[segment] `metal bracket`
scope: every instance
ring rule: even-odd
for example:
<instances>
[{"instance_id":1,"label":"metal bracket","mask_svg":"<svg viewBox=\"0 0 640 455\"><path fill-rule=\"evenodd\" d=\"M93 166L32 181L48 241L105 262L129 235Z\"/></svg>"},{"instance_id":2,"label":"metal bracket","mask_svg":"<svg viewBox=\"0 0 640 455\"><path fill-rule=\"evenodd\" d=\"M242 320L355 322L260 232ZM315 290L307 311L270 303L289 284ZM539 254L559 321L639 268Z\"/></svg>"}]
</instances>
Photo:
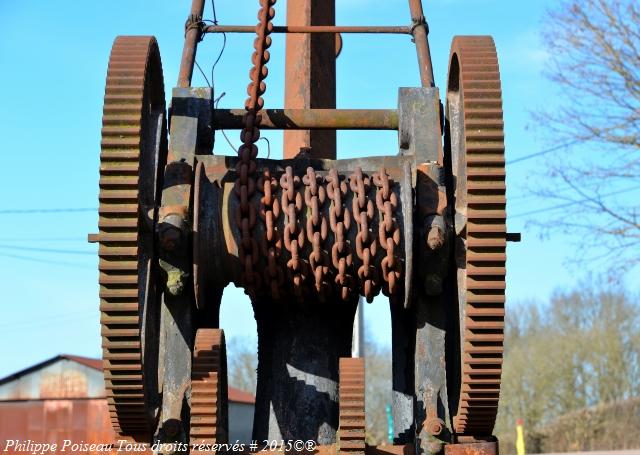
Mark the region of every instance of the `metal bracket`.
<instances>
[{"instance_id":1,"label":"metal bracket","mask_svg":"<svg viewBox=\"0 0 640 455\"><path fill-rule=\"evenodd\" d=\"M399 88L398 112L399 122L398 134L400 155L411 155L415 157L417 163L430 162L442 163L442 143L440 123L440 107L439 90L435 88Z\"/></svg>"},{"instance_id":2,"label":"metal bracket","mask_svg":"<svg viewBox=\"0 0 640 455\"><path fill-rule=\"evenodd\" d=\"M191 362L195 329L193 318L195 303L192 287L187 278L192 275L191 248L192 223L189 219L192 203L192 188L194 180L195 156L199 154L211 154L213 145L212 122L212 90L208 88L175 88L173 92L168 161L164 171L164 185L157 229L159 241L159 264L165 272L167 282L162 301L160 331L160 361L159 372L162 389L161 426L156 436L162 442L183 442L187 441L191 374Z\"/></svg>"},{"instance_id":3,"label":"metal bracket","mask_svg":"<svg viewBox=\"0 0 640 455\"><path fill-rule=\"evenodd\" d=\"M172 93L170 128L171 138L169 161L178 160L185 160L190 163L189 158L196 154L211 154L213 147L213 93L210 87L201 87L195 88L191 87L185 88L175 87Z\"/></svg>"},{"instance_id":4,"label":"metal bracket","mask_svg":"<svg viewBox=\"0 0 640 455\"><path fill-rule=\"evenodd\" d=\"M445 445L444 455L498 455L499 453L498 441L494 438L490 438L488 441L459 442L455 444L449 444Z\"/></svg>"}]
</instances>

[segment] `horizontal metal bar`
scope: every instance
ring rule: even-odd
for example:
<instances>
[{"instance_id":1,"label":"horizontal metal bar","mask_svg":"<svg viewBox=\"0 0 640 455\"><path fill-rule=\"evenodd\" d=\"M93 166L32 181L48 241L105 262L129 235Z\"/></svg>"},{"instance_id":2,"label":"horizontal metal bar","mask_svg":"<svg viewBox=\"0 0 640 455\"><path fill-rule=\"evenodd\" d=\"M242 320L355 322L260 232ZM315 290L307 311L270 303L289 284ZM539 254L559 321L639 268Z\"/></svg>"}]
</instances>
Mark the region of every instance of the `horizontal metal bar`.
<instances>
[{"instance_id":1,"label":"horizontal metal bar","mask_svg":"<svg viewBox=\"0 0 640 455\"><path fill-rule=\"evenodd\" d=\"M272 33L349 33L372 34L412 34L411 27L405 26L274 26ZM210 25L203 28L205 33L255 33L255 26L227 25Z\"/></svg>"},{"instance_id":2,"label":"horizontal metal bar","mask_svg":"<svg viewBox=\"0 0 640 455\"><path fill-rule=\"evenodd\" d=\"M398 130L398 114L396 109L266 109L261 111L261 118L260 128L267 129L294 130L385 130ZM245 109L214 109L214 129L242 129Z\"/></svg>"}]
</instances>

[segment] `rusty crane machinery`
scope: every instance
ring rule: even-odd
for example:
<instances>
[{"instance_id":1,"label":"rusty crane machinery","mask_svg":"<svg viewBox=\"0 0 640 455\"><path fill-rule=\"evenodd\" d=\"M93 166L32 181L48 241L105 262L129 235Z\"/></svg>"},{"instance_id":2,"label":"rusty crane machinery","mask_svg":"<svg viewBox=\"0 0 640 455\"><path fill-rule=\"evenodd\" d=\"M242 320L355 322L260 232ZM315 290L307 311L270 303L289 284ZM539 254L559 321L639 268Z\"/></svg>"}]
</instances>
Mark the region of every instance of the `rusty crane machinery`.
<instances>
[{"instance_id":1,"label":"rusty crane machinery","mask_svg":"<svg viewBox=\"0 0 640 455\"><path fill-rule=\"evenodd\" d=\"M492 434L499 399L504 327L506 230L505 168L501 85L494 41L488 36L460 36L453 39L446 92L441 95L434 83L427 28L420 0L409 0L411 25L396 27L335 26L333 1L289 0L286 26L273 26L275 0L260 0L257 26L223 26L203 21L204 0L194 0L188 17L178 82L167 113L159 48L153 36L123 36L116 38L110 55L105 94L100 162L99 233L89 237L99 244L100 306L104 370L111 420L117 433L144 442L157 441L191 443L192 453L228 439L226 352L218 317L223 289L232 282L250 297L258 329L258 370L253 436L254 440L311 440L318 444L315 453L496 453L496 441ZM395 33L411 35L417 50L421 87L399 88L397 109L335 109L335 55L346 33ZM366 444L363 359L350 358L354 314L361 295L370 302L381 293L388 297L391 315L394 445L374 447ZM255 33L246 103L241 109L217 109L211 89L190 86L198 44L208 33ZM398 130L398 148L387 156L336 160L336 129ZM272 34L287 34L285 109L266 109L264 99ZM261 158L257 148L261 129L284 129L284 160ZM216 130L240 129L241 144L235 157L212 154Z\"/></svg>"}]
</instances>

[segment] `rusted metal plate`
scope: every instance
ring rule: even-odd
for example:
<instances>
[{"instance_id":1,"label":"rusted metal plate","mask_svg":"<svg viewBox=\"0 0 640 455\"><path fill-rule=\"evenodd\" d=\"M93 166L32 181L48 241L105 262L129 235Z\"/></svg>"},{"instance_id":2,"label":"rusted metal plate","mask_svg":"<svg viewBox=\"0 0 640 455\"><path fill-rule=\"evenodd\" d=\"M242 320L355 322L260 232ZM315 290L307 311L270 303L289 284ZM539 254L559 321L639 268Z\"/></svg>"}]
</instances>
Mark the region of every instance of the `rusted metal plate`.
<instances>
[{"instance_id":1,"label":"rusted metal plate","mask_svg":"<svg viewBox=\"0 0 640 455\"><path fill-rule=\"evenodd\" d=\"M3 444L2 449L8 448L9 453L30 452L34 449L28 450L17 450L16 444L27 444L29 440L33 444L57 444L58 449L47 453L105 453L104 451L78 450L72 450L72 446L67 446L64 452L59 449L66 443L107 444L117 440L110 423L106 399L95 399L59 399L53 400L0 402L0 440ZM10 440L12 446L6 447Z\"/></svg>"},{"instance_id":2,"label":"rusted metal plate","mask_svg":"<svg viewBox=\"0 0 640 455\"><path fill-rule=\"evenodd\" d=\"M277 160L256 158L256 167L262 170L267 168L275 175L283 174L287 166L291 166L294 174L300 176L305 174L308 167L312 168L317 172L324 175L334 167L341 174L353 173L358 166L366 173L378 172L381 167L385 168L390 177L399 182L404 180L405 170L405 163L410 165L414 160L410 157L387 156L365 157L339 160L321 159L306 156L293 159ZM234 182L237 177L237 173L235 169L238 158L234 156L197 156L198 161L203 163L205 172L208 179L213 182ZM429 169L433 163L420 168L425 172L433 174ZM411 185L415 186L416 175L413 175Z\"/></svg>"},{"instance_id":3,"label":"rusted metal plate","mask_svg":"<svg viewBox=\"0 0 640 455\"><path fill-rule=\"evenodd\" d=\"M232 452L223 450L216 452L221 455L229 455L233 453L238 454L244 453L246 454L250 453L258 455L274 454L275 455L291 454L306 455L338 455L338 444L323 444L317 445L311 450L305 449L297 451L273 450L243 451ZM407 444L403 445L399 444L389 445L391 444L384 444L380 445L366 445L365 452L366 455L415 455L415 450L413 444Z\"/></svg>"},{"instance_id":4,"label":"rusted metal plate","mask_svg":"<svg viewBox=\"0 0 640 455\"><path fill-rule=\"evenodd\" d=\"M366 455L415 455L415 448L413 444L383 444L376 446L367 446Z\"/></svg>"},{"instance_id":5,"label":"rusted metal plate","mask_svg":"<svg viewBox=\"0 0 640 455\"><path fill-rule=\"evenodd\" d=\"M445 455L499 455L498 441L483 441L481 442L462 443L454 444L449 444L445 446Z\"/></svg>"},{"instance_id":6,"label":"rusted metal plate","mask_svg":"<svg viewBox=\"0 0 640 455\"><path fill-rule=\"evenodd\" d=\"M441 118L439 92L437 88L400 88L398 98L398 112L399 122L398 126L399 136L399 154L414 156L417 163L430 162L436 162L442 165L443 159L441 128Z\"/></svg>"}]
</instances>

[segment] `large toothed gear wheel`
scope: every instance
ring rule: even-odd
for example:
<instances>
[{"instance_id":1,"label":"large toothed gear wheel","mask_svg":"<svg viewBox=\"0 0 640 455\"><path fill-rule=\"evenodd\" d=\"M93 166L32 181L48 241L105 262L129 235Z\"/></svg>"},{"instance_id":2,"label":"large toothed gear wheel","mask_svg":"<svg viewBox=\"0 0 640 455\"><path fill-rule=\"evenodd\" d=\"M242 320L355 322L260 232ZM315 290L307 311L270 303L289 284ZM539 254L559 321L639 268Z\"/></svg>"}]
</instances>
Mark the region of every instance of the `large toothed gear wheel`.
<instances>
[{"instance_id":1,"label":"large toothed gear wheel","mask_svg":"<svg viewBox=\"0 0 640 455\"><path fill-rule=\"evenodd\" d=\"M211 453L211 446L216 443L228 443L228 397L225 340L223 330L202 328L197 331L195 340L191 379L191 399L190 442L191 446L196 448L190 452L193 454L204 453Z\"/></svg>"},{"instance_id":2,"label":"large toothed gear wheel","mask_svg":"<svg viewBox=\"0 0 640 455\"><path fill-rule=\"evenodd\" d=\"M459 396L454 398L458 403L454 424L456 434L478 436L491 435L495 421L500 390L504 332L506 237L506 198L503 117L500 75L494 40L490 37L456 37L452 43L447 95L446 151L454 190L455 212L457 278L461 342L461 364Z\"/></svg>"},{"instance_id":3,"label":"large toothed gear wheel","mask_svg":"<svg viewBox=\"0 0 640 455\"><path fill-rule=\"evenodd\" d=\"M363 358L339 358L339 422L338 441L340 453L356 455L364 455L366 447L365 440L366 433L365 410L365 363Z\"/></svg>"},{"instance_id":4,"label":"large toothed gear wheel","mask_svg":"<svg viewBox=\"0 0 640 455\"><path fill-rule=\"evenodd\" d=\"M165 100L161 61L156 40L152 37L118 37L113 45L108 68L104 104L100 164L99 221L98 225L100 302L103 363L108 405L112 423L117 434L149 443L154 417L157 383L153 372L145 376L144 371L157 372L157 334L157 296L155 285L153 225L156 217L154 206L161 188L161 175L167 156Z\"/></svg>"}]
</instances>

